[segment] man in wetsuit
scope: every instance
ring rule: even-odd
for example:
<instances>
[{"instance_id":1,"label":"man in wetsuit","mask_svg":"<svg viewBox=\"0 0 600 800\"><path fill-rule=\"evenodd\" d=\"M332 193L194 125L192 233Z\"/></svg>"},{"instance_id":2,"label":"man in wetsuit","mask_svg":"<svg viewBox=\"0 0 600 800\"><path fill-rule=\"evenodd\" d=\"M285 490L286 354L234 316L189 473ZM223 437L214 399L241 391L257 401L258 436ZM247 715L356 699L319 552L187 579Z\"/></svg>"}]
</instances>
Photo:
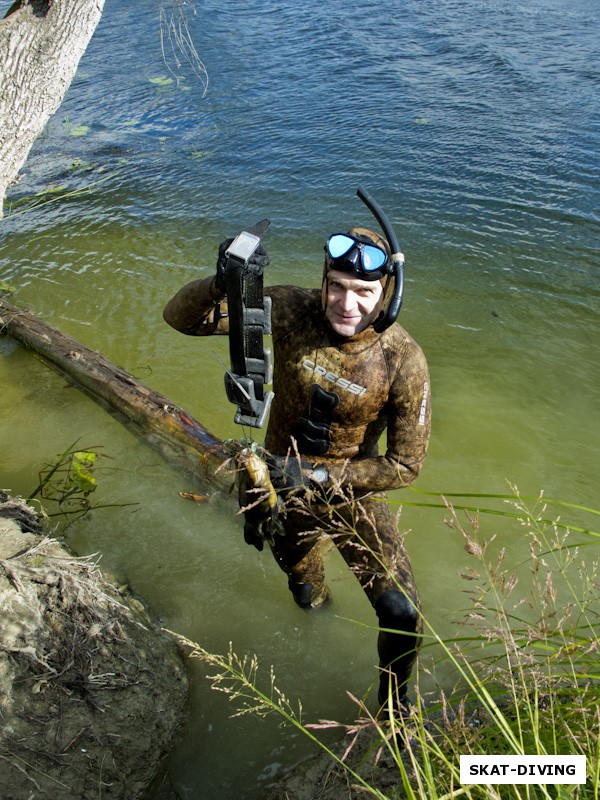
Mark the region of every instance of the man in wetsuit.
<instances>
[{"instance_id":1,"label":"man in wetsuit","mask_svg":"<svg viewBox=\"0 0 600 800\"><path fill-rule=\"evenodd\" d=\"M421 349L404 329L389 319L385 331L377 324L388 307L394 286L388 242L375 232L357 227L345 234L335 234L328 239L322 286L318 290L276 285L265 290L272 300L272 333L274 356L273 399L264 446L271 455L273 484L286 498L286 512L280 518L285 534L273 536L270 544L278 564L286 574L295 601L303 608L317 607L327 599L322 550L324 539L330 536L363 588L379 620L378 652L381 671L378 698L382 705L391 695L395 708L402 713L408 708L406 689L422 632L419 602L410 562L395 520L385 500L385 491L410 485L417 478L426 455L430 429L430 387L427 363ZM226 243L221 245L216 276L194 281L183 287L167 304L163 317L172 327L188 335L227 334L229 320L224 316ZM252 258L264 267L269 261L261 247ZM386 429L386 455L378 454L378 441ZM255 542L246 525L246 539L263 549L259 530Z\"/></svg>"}]
</instances>

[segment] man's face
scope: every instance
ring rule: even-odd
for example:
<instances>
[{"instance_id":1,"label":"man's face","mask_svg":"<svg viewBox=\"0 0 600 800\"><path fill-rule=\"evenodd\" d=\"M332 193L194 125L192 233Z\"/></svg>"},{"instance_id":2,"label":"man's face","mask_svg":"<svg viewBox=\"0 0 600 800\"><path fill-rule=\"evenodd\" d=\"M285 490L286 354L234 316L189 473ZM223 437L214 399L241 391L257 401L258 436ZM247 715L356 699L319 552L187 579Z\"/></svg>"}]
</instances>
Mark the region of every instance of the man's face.
<instances>
[{"instance_id":1,"label":"man's face","mask_svg":"<svg viewBox=\"0 0 600 800\"><path fill-rule=\"evenodd\" d=\"M364 330L375 320L379 313L383 294L383 286L379 280L373 281L362 280L351 276L341 271L332 270L327 273L327 278L323 285L322 292L322 298L326 316L335 332L344 337L350 337Z\"/></svg>"}]
</instances>

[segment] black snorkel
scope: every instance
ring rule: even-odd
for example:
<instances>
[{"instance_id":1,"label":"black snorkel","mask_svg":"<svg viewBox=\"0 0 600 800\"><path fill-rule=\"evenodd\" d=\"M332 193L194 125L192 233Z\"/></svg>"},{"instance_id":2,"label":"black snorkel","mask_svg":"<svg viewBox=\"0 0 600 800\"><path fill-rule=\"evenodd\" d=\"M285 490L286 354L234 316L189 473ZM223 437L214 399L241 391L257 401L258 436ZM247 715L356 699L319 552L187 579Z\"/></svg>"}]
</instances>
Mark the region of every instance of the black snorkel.
<instances>
[{"instance_id":1,"label":"black snorkel","mask_svg":"<svg viewBox=\"0 0 600 800\"><path fill-rule=\"evenodd\" d=\"M401 307L404 287L404 257L399 247L399 243L394 230L388 218L379 205L366 190L358 186L357 195L369 209L378 222L384 233L390 247L392 266L391 272L394 282L393 292L387 308L383 309L373 325L374 330L378 333L382 332L395 322Z\"/></svg>"}]
</instances>

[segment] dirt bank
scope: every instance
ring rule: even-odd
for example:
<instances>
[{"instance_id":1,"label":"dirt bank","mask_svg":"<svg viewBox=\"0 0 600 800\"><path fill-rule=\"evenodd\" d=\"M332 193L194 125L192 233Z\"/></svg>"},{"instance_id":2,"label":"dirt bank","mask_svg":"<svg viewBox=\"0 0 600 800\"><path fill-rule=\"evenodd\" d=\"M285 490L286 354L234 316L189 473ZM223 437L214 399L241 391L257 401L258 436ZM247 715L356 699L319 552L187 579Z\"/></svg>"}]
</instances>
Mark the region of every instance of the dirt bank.
<instances>
[{"instance_id":1,"label":"dirt bank","mask_svg":"<svg viewBox=\"0 0 600 800\"><path fill-rule=\"evenodd\" d=\"M350 770L346 769L325 752L301 763L291 770L289 774L266 792L264 800L348 800L362 800L370 794L360 780L366 782L373 790L379 792L381 797L400 798L406 797L402 784L399 767L386 748L382 748L380 738L372 731L365 730L355 740L353 735L346 738L332 748L339 758L343 757ZM349 753L345 753L353 740L354 743Z\"/></svg>"},{"instance_id":2,"label":"dirt bank","mask_svg":"<svg viewBox=\"0 0 600 800\"><path fill-rule=\"evenodd\" d=\"M34 510L0 492L0 781L2 800L71 800L96 797L133 800L147 796L149 785L161 779L161 765L182 718L187 694L187 681L183 660L174 643L159 631L138 601L120 591L103 576L94 559L74 557L55 540L44 535Z\"/></svg>"}]
</instances>

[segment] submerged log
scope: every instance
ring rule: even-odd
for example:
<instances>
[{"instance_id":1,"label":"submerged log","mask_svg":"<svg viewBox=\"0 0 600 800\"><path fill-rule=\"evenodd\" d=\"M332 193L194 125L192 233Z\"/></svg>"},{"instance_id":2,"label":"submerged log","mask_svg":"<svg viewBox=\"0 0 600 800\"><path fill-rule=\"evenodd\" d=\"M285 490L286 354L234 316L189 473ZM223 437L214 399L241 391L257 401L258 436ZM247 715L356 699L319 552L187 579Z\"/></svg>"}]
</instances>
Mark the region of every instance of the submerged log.
<instances>
[{"instance_id":1,"label":"submerged log","mask_svg":"<svg viewBox=\"0 0 600 800\"><path fill-rule=\"evenodd\" d=\"M36 353L155 449L159 450L166 459L190 471L204 483L226 492L230 490L233 480L228 469L217 470L228 458L223 449L223 442L208 431L185 411L160 394L145 386L127 372L113 364L101 354L90 349L45 323L33 314L9 303L6 299L0 297L0 333L6 334Z\"/></svg>"}]
</instances>

